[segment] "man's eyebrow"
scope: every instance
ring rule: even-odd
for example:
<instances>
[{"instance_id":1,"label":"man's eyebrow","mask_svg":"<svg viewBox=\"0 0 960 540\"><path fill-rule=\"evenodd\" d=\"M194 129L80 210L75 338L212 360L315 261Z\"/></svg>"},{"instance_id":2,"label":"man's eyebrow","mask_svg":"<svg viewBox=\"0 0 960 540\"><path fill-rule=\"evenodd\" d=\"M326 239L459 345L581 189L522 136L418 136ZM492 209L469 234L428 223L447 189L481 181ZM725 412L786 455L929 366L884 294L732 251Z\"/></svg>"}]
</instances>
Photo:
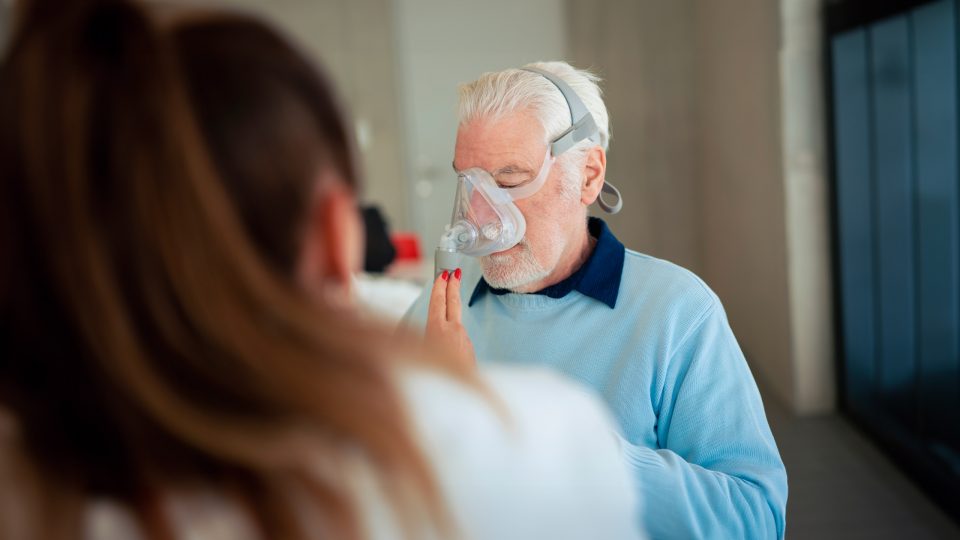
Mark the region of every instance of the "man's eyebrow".
<instances>
[{"instance_id":1,"label":"man's eyebrow","mask_svg":"<svg viewBox=\"0 0 960 540\"><path fill-rule=\"evenodd\" d=\"M500 174L509 173L521 173L532 172L532 170L516 164L510 164L496 170L491 173L494 177ZM454 172L458 174L462 172L457 169L455 165L455 161L451 161L451 166Z\"/></svg>"},{"instance_id":2,"label":"man's eyebrow","mask_svg":"<svg viewBox=\"0 0 960 540\"><path fill-rule=\"evenodd\" d=\"M519 165L514 164L510 164L503 167L493 172L494 177L499 174L506 173L531 172L529 170Z\"/></svg>"}]
</instances>

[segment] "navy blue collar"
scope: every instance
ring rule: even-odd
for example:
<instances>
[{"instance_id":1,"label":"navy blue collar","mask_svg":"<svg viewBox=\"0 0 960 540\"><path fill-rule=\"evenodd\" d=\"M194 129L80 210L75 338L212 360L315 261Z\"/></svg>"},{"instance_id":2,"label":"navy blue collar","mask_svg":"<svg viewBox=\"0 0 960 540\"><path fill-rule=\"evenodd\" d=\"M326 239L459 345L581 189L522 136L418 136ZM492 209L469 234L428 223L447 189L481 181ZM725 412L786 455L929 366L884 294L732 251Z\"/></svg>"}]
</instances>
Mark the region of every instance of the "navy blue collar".
<instances>
[{"instance_id":1,"label":"navy blue collar","mask_svg":"<svg viewBox=\"0 0 960 540\"><path fill-rule=\"evenodd\" d=\"M604 303L613 309L616 305L625 257L625 246L615 237L603 220L591 216L588 221L588 231L597 241L592 253L584 264L574 273L562 281L534 293L554 298L562 298L574 290ZM481 277L470 298L468 308L489 292L498 295L509 294L509 290L493 288Z\"/></svg>"}]
</instances>

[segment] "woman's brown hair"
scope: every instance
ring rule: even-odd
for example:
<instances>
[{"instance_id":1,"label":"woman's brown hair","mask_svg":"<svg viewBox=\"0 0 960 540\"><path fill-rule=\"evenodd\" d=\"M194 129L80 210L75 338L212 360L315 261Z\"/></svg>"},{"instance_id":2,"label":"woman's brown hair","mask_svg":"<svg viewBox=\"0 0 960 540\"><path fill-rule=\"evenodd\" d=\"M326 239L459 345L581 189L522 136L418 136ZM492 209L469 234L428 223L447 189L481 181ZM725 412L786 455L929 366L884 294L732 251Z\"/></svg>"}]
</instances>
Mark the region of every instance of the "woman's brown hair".
<instances>
[{"instance_id":1,"label":"woman's brown hair","mask_svg":"<svg viewBox=\"0 0 960 540\"><path fill-rule=\"evenodd\" d=\"M80 531L84 502L102 497L128 506L150 538L175 536L162 501L184 489L212 489L247 511L266 537L362 538L361 513L347 486L351 459L370 464L407 525L447 526L437 487L410 431L395 381L395 359L406 355L429 358L410 343L387 342L383 331L322 302L308 301L292 277L306 202L319 177L356 185L347 128L324 77L276 33L257 21L240 15L212 16L161 29L132 2L106 0L94 2L26 2L0 74L0 405L16 419L18 442L36 474L36 537L73 537ZM303 500L311 501L318 530L305 529Z\"/></svg>"}]
</instances>

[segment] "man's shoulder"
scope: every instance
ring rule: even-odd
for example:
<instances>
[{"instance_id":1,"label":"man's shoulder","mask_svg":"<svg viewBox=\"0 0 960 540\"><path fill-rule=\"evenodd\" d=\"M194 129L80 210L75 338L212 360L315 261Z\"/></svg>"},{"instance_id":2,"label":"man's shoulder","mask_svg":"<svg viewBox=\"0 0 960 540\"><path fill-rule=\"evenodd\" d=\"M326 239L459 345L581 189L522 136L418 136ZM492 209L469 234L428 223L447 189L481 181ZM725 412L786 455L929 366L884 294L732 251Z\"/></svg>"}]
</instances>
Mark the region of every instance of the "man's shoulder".
<instances>
[{"instance_id":1,"label":"man's shoulder","mask_svg":"<svg viewBox=\"0 0 960 540\"><path fill-rule=\"evenodd\" d=\"M626 253L621 281L620 294L624 304L657 310L665 314L684 315L690 317L718 307L720 303L716 295L704 281L692 271L672 262L626 248Z\"/></svg>"}]
</instances>

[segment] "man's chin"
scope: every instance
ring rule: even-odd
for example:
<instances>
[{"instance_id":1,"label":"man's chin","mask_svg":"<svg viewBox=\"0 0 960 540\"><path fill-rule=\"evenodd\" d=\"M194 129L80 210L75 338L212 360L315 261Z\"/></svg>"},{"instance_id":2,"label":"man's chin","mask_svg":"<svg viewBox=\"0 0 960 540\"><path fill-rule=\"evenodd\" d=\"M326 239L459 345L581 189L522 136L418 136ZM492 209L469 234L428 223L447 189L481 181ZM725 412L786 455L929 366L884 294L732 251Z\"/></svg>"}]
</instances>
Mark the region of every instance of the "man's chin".
<instances>
[{"instance_id":1,"label":"man's chin","mask_svg":"<svg viewBox=\"0 0 960 540\"><path fill-rule=\"evenodd\" d=\"M508 255L504 257L509 259L511 263L501 263L489 258L487 261L482 261L481 267L484 278L490 286L499 289L503 289L519 293L532 292L531 285L546 276L544 272L525 272L517 267L513 262L513 257Z\"/></svg>"},{"instance_id":2,"label":"man's chin","mask_svg":"<svg viewBox=\"0 0 960 540\"><path fill-rule=\"evenodd\" d=\"M529 286L539 281L548 274L537 261L525 241L522 241L509 249L491 254L480 259L482 269L485 280L492 286L499 289L506 289L515 292L528 292Z\"/></svg>"}]
</instances>

